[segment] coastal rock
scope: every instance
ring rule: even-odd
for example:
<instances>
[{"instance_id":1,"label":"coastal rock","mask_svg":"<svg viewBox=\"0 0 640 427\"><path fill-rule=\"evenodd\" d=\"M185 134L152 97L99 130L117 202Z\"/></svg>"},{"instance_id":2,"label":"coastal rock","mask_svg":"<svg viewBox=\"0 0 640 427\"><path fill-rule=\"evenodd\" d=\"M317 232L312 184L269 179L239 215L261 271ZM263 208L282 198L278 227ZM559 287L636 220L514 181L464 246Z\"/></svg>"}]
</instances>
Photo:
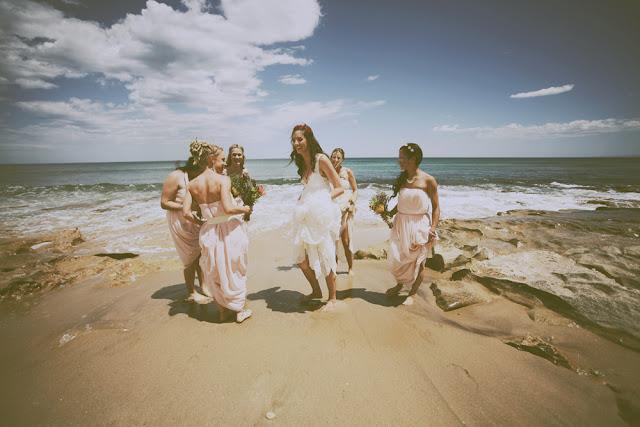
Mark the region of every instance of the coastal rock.
<instances>
[{"instance_id":1,"label":"coastal rock","mask_svg":"<svg viewBox=\"0 0 640 427\"><path fill-rule=\"evenodd\" d=\"M572 259L553 252L537 250L497 256L491 259L475 263L470 268L475 280L492 290L508 298L531 308L540 303L551 309L576 321L623 333L630 333L640 340L640 291L626 288L597 270L579 265Z\"/></svg>"},{"instance_id":2,"label":"coastal rock","mask_svg":"<svg viewBox=\"0 0 640 427\"><path fill-rule=\"evenodd\" d=\"M495 254L489 249L485 247L482 247L474 254L473 259L474 259L478 261L482 261L487 260L493 258Z\"/></svg>"},{"instance_id":3,"label":"coastal rock","mask_svg":"<svg viewBox=\"0 0 640 427\"><path fill-rule=\"evenodd\" d=\"M579 368L572 362L565 357L559 350L536 335L528 334L524 337L503 341L508 345L518 349L519 350L528 352L537 356L542 357L550 361L556 365L578 372Z\"/></svg>"},{"instance_id":4,"label":"coastal rock","mask_svg":"<svg viewBox=\"0 0 640 427\"><path fill-rule=\"evenodd\" d=\"M640 290L640 258L636 256L623 253L621 249L611 246L605 246L600 248L594 248L588 251L581 253L573 253L571 256L577 263L585 267L597 270L606 276L615 280L620 284L627 287ZM626 253L634 251L629 251L627 247Z\"/></svg>"},{"instance_id":5,"label":"coastal rock","mask_svg":"<svg viewBox=\"0 0 640 427\"><path fill-rule=\"evenodd\" d=\"M623 253L626 255L636 257L640 257L640 246L628 246L630 247L623 248Z\"/></svg>"},{"instance_id":6,"label":"coastal rock","mask_svg":"<svg viewBox=\"0 0 640 427\"><path fill-rule=\"evenodd\" d=\"M39 235L26 237L14 237L4 238L0 240L0 255L14 255L34 253L63 253L75 251L75 246L85 241L78 228L67 228Z\"/></svg>"},{"instance_id":7,"label":"coastal rock","mask_svg":"<svg viewBox=\"0 0 640 427\"><path fill-rule=\"evenodd\" d=\"M358 260L365 259L387 259L387 251L389 243L388 241L383 243L369 247L363 250L359 250L354 253L354 258Z\"/></svg>"},{"instance_id":8,"label":"coastal rock","mask_svg":"<svg viewBox=\"0 0 640 427\"><path fill-rule=\"evenodd\" d=\"M429 268L441 272L450 270L453 268L464 265L470 261L470 256L464 251L452 246L436 246L434 249L434 253L432 257L427 260L426 265Z\"/></svg>"},{"instance_id":9,"label":"coastal rock","mask_svg":"<svg viewBox=\"0 0 640 427\"><path fill-rule=\"evenodd\" d=\"M496 298L495 294L490 293L478 283L464 280L460 281L450 281L442 280L433 282L430 287L436 299L436 304L444 311L450 311L475 304L492 301Z\"/></svg>"},{"instance_id":10,"label":"coastal rock","mask_svg":"<svg viewBox=\"0 0 640 427\"><path fill-rule=\"evenodd\" d=\"M425 267L438 272L442 272L445 271L445 262L443 256L440 254L434 253L431 257L427 258L426 262L425 263Z\"/></svg>"},{"instance_id":11,"label":"coastal rock","mask_svg":"<svg viewBox=\"0 0 640 427\"><path fill-rule=\"evenodd\" d=\"M101 253L95 254L95 256L100 257L108 257L117 260L119 260L131 258L135 258L139 256L138 254L126 252L127 253Z\"/></svg>"}]
</instances>

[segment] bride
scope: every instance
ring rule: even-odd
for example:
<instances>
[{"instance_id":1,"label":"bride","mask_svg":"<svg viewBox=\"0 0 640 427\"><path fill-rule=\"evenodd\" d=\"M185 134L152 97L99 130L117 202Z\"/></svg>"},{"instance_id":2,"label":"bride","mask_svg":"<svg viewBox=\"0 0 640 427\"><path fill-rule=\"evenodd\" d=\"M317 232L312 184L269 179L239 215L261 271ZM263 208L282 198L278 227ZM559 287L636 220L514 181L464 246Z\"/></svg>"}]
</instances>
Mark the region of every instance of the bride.
<instances>
[{"instance_id":1,"label":"bride","mask_svg":"<svg viewBox=\"0 0 640 427\"><path fill-rule=\"evenodd\" d=\"M304 188L298 200L294 213L294 251L295 261L302 270L312 289L311 293L301 298L303 303L323 296L319 284L319 279L324 275L329 294L327 303L321 312L331 312L336 306L336 273L337 267L335 251L341 224L341 210L334 199L344 192L338 176L331 162L320 146L311 129L305 125L298 125L293 128L291 139L293 149L290 156L291 162L295 162Z\"/></svg>"}]
</instances>

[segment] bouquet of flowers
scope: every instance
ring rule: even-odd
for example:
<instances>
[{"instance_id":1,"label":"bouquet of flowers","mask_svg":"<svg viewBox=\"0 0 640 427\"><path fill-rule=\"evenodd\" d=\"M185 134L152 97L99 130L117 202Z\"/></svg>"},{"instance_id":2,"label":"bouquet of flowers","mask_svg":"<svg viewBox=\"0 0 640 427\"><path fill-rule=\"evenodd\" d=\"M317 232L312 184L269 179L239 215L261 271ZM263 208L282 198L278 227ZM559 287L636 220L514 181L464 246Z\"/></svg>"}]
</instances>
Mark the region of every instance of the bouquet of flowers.
<instances>
[{"instance_id":1,"label":"bouquet of flowers","mask_svg":"<svg viewBox=\"0 0 640 427\"><path fill-rule=\"evenodd\" d=\"M384 191L380 190L374 195L370 201L369 206L376 214L380 215L384 222L392 229L392 222L390 221L392 216L388 210L388 203L390 198Z\"/></svg>"},{"instance_id":2,"label":"bouquet of flowers","mask_svg":"<svg viewBox=\"0 0 640 427\"><path fill-rule=\"evenodd\" d=\"M244 204L248 206L253 206L260 197L266 194L264 187L258 185L255 179L252 179L248 176L239 174L235 174L230 177L231 181L231 192L234 197L240 197ZM250 214L245 214L244 217L245 221L250 221Z\"/></svg>"}]
</instances>

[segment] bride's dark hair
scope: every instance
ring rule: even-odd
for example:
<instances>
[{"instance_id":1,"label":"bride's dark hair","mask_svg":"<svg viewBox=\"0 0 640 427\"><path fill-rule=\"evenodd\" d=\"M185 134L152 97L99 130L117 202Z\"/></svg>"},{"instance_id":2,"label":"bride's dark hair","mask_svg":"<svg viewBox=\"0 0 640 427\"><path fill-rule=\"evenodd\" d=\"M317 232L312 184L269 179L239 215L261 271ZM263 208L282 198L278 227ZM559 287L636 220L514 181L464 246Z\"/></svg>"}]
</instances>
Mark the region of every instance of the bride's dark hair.
<instances>
[{"instance_id":1,"label":"bride's dark hair","mask_svg":"<svg viewBox=\"0 0 640 427\"><path fill-rule=\"evenodd\" d=\"M191 172L196 171L201 169L195 162L194 158L192 155L187 161L185 165L181 166L180 167L180 162L176 162L176 169L185 172Z\"/></svg>"},{"instance_id":2,"label":"bride's dark hair","mask_svg":"<svg viewBox=\"0 0 640 427\"><path fill-rule=\"evenodd\" d=\"M409 159L414 159L416 167L420 165L423 155L421 148L415 143L409 143L400 147L400 151L404 153ZM392 188L393 192L393 197L395 197L399 192L407 183L408 173L405 169L398 176L395 181Z\"/></svg>"},{"instance_id":3,"label":"bride's dark hair","mask_svg":"<svg viewBox=\"0 0 640 427\"><path fill-rule=\"evenodd\" d=\"M319 153L325 154L320 146L311 129L311 128L304 124L294 126L291 135L291 142L293 145L293 134L297 131L303 131L303 134L307 142L311 157L311 171L315 170L316 156ZM291 158L289 165L294 161L298 169L298 173L301 178L303 177L305 170L305 164L303 156L298 153L294 147L289 157Z\"/></svg>"}]
</instances>

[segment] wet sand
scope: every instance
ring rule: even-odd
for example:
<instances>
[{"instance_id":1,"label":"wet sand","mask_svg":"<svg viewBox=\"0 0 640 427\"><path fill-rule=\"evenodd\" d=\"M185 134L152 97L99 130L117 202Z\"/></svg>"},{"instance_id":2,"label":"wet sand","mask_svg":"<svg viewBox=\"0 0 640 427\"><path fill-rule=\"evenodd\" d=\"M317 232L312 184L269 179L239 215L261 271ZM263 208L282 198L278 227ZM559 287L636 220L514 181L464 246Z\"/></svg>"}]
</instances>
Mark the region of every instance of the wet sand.
<instances>
[{"instance_id":1,"label":"wet sand","mask_svg":"<svg viewBox=\"0 0 640 427\"><path fill-rule=\"evenodd\" d=\"M241 324L219 322L215 304L201 305L184 301L186 294L181 271L151 272L131 283L108 283L103 274L16 301L6 300L0 306L0 375L4 381L0 393L0 412L5 425L122 425L315 424L363 425L376 424L624 425L638 423L640 355L632 346L619 344L546 306L487 290L489 297L455 310L444 311L438 303L432 284L446 290L455 272L467 268L477 277L483 277L474 260L438 271L429 270L413 307L399 307L404 297L388 299L383 292L395 284L384 259L358 260L352 280L346 274L346 263L339 264L337 309L332 313L320 313L321 304L299 305L298 298L310 289L300 270L291 263L288 241L276 232L251 240L248 300L254 316ZM570 362L567 368L526 350L526 336L537 337ZM384 241L385 232L359 232L356 249ZM470 229L469 224L455 223L455 227ZM443 234L442 249L451 243ZM265 418L269 411L276 415L272 421ZM486 295L474 287L474 295ZM501 247L492 248L501 257Z\"/></svg>"}]
</instances>

